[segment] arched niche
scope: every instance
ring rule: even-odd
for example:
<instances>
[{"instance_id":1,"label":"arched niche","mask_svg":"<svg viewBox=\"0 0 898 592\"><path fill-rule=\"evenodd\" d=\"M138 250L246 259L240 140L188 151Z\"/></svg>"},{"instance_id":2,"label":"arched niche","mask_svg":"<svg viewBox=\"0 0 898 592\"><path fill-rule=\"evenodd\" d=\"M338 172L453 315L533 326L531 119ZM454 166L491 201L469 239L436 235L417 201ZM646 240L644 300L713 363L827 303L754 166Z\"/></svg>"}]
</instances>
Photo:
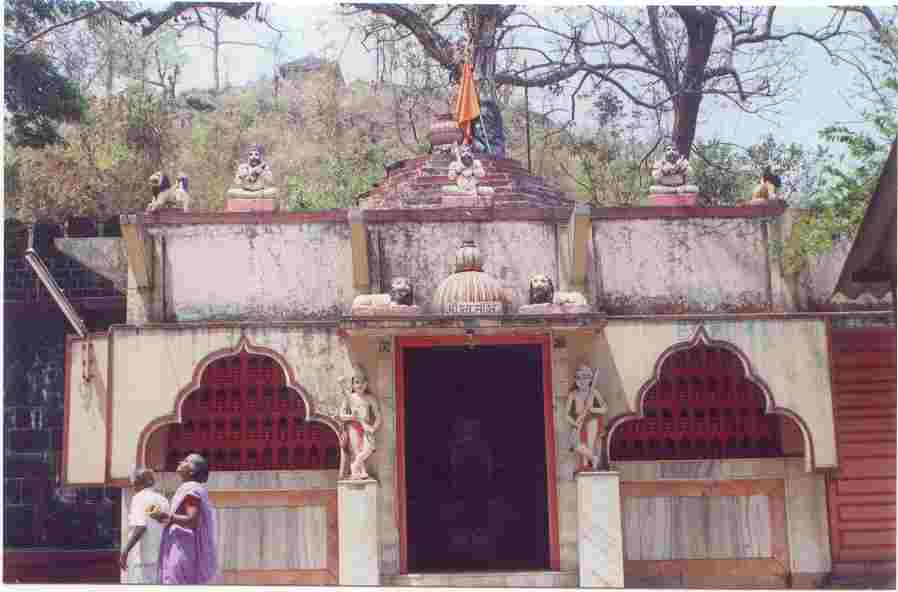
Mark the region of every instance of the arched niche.
<instances>
[{"instance_id":1,"label":"arched niche","mask_svg":"<svg viewBox=\"0 0 898 592\"><path fill-rule=\"evenodd\" d=\"M341 451L337 434L330 422L310 413L308 399L292 381L274 352L252 347L243 339L235 351L219 352L208 357L199 365L192 384L182 391L173 414L156 420L145 431L141 447L143 464L160 471L174 471L178 462L191 452L200 453L208 460L212 471L285 470L320 470L339 469Z\"/></svg>"},{"instance_id":2,"label":"arched niche","mask_svg":"<svg viewBox=\"0 0 898 592\"><path fill-rule=\"evenodd\" d=\"M635 461L687 460L804 457L807 450L805 432L800 421L789 411L777 408L768 387L753 371L746 357L732 344L710 339L702 327L692 339L670 348L659 357L653 377L640 388L637 413L619 417L609 426L608 451L610 462Z\"/></svg>"}]
</instances>

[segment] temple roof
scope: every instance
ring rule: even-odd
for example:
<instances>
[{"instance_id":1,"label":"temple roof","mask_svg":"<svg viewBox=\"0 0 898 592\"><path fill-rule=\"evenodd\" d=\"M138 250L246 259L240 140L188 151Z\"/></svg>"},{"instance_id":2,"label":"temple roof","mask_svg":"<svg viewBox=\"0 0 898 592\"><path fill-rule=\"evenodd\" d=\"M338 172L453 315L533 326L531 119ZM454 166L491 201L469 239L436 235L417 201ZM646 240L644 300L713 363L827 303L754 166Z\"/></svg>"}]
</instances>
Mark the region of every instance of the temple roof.
<instances>
[{"instance_id":1,"label":"temple roof","mask_svg":"<svg viewBox=\"0 0 898 592\"><path fill-rule=\"evenodd\" d=\"M359 197L359 204L362 209L414 209L451 207L458 204L457 196L443 190L444 186L453 184L449 176L449 168L456 158L450 154L436 152L430 155L399 161L386 167L386 176L367 192ZM493 191L489 196L471 196L472 203L464 205L498 208L511 207L531 207L548 208L572 206L574 201L563 194L560 188L543 178L531 174L516 160L477 153L474 157L480 160L486 175L478 180L480 186L492 187Z\"/></svg>"}]
</instances>

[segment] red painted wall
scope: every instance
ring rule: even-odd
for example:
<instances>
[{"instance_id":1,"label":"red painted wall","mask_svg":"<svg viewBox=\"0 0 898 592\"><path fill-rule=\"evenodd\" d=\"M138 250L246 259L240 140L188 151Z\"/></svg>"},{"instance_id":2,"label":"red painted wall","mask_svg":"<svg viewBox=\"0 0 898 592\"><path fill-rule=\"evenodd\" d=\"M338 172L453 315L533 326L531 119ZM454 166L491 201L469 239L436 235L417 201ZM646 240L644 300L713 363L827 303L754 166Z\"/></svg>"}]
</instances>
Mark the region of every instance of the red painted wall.
<instances>
[{"instance_id":1,"label":"red painted wall","mask_svg":"<svg viewBox=\"0 0 898 592\"><path fill-rule=\"evenodd\" d=\"M4 583L65 583L69 584L120 583L120 569L118 565L118 551L114 550L86 551L31 550L27 551L4 551L3 578Z\"/></svg>"},{"instance_id":2,"label":"red painted wall","mask_svg":"<svg viewBox=\"0 0 898 592\"><path fill-rule=\"evenodd\" d=\"M896 544L896 330L892 328L864 328L860 329L833 329L831 333L833 398L839 469L828 479L828 495L831 543L834 574L853 575L874 575L895 570Z\"/></svg>"}]
</instances>

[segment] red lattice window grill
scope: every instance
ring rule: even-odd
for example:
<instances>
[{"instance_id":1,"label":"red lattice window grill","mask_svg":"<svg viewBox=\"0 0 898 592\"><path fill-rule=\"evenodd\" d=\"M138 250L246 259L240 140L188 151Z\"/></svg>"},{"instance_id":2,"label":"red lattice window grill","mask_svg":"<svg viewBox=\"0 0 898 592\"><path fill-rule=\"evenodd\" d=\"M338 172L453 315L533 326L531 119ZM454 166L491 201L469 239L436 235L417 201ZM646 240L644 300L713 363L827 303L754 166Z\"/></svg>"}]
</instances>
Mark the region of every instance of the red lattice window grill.
<instances>
[{"instance_id":1,"label":"red lattice window grill","mask_svg":"<svg viewBox=\"0 0 898 592\"><path fill-rule=\"evenodd\" d=\"M689 349L676 352L667 358L662 366L659 380L645 393L643 400L644 418L626 421L613 431L610 448L611 461L774 457L783 456L779 417L765 413L765 396L759 385L746 377L743 363L736 354L725 348L699 343Z\"/></svg>"},{"instance_id":2,"label":"red lattice window grill","mask_svg":"<svg viewBox=\"0 0 898 592\"><path fill-rule=\"evenodd\" d=\"M319 423L308 422L304 403L296 391L286 385L283 370L272 358L244 352L214 361L204 370L199 388L187 397L182 408L182 423L172 425L169 431L165 470L174 471L178 463L189 453L197 452L206 457L213 471L253 470L313 470L336 469L339 464L339 446L337 436L332 429Z\"/></svg>"}]
</instances>

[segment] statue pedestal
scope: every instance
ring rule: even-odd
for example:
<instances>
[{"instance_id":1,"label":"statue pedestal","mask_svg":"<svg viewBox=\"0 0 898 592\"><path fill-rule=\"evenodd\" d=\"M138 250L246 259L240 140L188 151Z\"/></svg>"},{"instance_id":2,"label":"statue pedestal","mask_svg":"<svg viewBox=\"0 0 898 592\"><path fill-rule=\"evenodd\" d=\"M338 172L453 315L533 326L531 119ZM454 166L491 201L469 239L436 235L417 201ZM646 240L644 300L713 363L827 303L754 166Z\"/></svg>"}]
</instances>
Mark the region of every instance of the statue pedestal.
<instances>
[{"instance_id":1,"label":"statue pedestal","mask_svg":"<svg viewBox=\"0 0 898 592\"><path fill-rule=\"evenodd\" d=\"M487 194L469 193L454 193L444 192L442 196L442 207L492 207L492 195Z\"/></svg>"},{"instance_id":2,"label":"statue pedestal","mask_svg":"<svg viewBox=\"0 0 898 592\"><path fill-rule=\"evenodd\" d=\"M660 206L695 206L697 201L698 193L668 193L664 194L660 193L650 195L651 205Z\"/></svg>"},{"instance_id":3,"label":"statue pedestal","mask_svg":"<svg viewBox=\"0 0 898 592\"><path fill-rule=\"evenodd\" d=\"M577 492L578 555L579 565L579 587L584 588L624 588L622 521L619 472L610 471L585 471L576 474Z\"/></svg>"},{"instance_id":4,"label":"statue pedestal","mask_svg":"<svg viewBox=\"0 0 898 592\"><path fill-rule=\"evenodd\" d=\"M380 586L380 553L378 519L378 482L373 479L338 480L339 577L338 585L365 586Z\"/></svg>"},{"instance_id":5,"label":"statue pedestal","mask_svg":"<svg viewBox=\"0 0 898 592\"><path fill-rule=\"evenodd\" d=\"M353 304L350 312L352 316L414 316L419 315L421 311L419 306L415 305L400 305L389 303L385 304L357 305Z\"/></svg>"},{"instance_id":6,"label":"statue pedestal","mask_svg":"<svg viewBox=\"0 0 898 592\"><path fill-rule=\"evenodd\" d=\"M232 198L227 199L226 206L226 212L252 212L256 211L265 212L272 212L278 210L278 203L277 199L269 198Z\"/></svg>"}]
</instances>

